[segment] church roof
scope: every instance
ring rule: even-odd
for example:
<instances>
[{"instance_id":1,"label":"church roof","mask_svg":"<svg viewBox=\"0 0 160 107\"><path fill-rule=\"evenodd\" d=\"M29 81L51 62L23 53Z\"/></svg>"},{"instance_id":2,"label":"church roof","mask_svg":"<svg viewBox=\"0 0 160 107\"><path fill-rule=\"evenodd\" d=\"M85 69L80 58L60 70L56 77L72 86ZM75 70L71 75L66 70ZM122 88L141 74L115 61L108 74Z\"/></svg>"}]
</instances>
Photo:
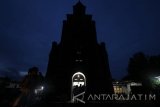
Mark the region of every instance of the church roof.
<instances>
[{"instance_id":1,"label":"church roof","mask_svg":"<svg viewBox=\"0 0 160 107\"><path fill-rule=\"evenodd\" d=\"M73 6L74 10L74 13L77 14L85 14L85 10L86 8L80 1L78 2Z\"/></svg>"},{"instance_id":2,"label":"church roof","mask_svg":"<svg viewBox=\"0 0 160 107\"><path fill-rule=\"evenodd\" d=\"M83 2L79 1L76 3L77 4L73 6L76 7L81 7L85 8L85 6L81 3Z\"/></svg>"}]
</instances>

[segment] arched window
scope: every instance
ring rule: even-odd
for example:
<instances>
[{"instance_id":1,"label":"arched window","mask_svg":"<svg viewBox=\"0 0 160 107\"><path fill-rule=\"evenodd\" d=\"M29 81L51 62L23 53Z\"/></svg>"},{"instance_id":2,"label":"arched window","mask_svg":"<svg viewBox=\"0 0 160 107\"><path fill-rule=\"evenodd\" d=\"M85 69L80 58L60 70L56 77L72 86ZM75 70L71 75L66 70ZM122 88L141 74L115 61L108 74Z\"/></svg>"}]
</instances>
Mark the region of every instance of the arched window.
<instances>
[{"instance_id":1,"label":"arched window","mask_svg":"<svg viewBox=\"0 0 160 107\"><path fill-rule=\"evenodd\" d=\"M73 74L72 79L72 83L71 94L72 102L74 103L78 103L79 102L84 103L84 100L83 102L86 87L86 79L85 75L81 72L76 72L78 73Z\"/></svg>"}]
</instances>

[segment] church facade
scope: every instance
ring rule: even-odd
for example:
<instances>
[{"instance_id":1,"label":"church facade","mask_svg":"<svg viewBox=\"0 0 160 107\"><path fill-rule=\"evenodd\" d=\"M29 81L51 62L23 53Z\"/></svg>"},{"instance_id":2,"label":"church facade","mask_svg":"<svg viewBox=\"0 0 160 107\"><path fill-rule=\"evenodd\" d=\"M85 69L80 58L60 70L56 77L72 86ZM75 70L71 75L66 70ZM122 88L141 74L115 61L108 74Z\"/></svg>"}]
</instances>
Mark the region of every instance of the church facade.
<instances>
[{"instance_id":1,"label":"church facade","mask_svg":"<svg viewBox=\"0 0 160 107\"><path fill-rule=\"evenodd\" d=\"M113 93L112 79L109 66L108 55L104 43L100 43L100 45L97 41L97 38L95 22L96 21L92 20L92 16L85 13L85 11L86 7L80 2L77 3L77 4L73 6L73 14L67 14L67 20L63 20L63 27L62 32L61 39L60 43L53 42L52 44L52 48L49 56L48 67L46 75L46 79L48 86L48 99L52 101L59 102L74 102L83 101L87 102L87 96L91 94L94 94Z\"/></svg>"}]
</instances>

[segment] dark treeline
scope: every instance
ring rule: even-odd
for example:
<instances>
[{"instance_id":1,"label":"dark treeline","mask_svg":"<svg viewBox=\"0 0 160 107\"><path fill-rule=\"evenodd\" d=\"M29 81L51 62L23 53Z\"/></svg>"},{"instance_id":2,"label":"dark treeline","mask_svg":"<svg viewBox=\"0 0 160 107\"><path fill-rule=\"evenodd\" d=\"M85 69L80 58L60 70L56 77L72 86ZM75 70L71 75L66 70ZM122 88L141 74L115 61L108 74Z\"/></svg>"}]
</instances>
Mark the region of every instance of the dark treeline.
<instances>
[{"instance_id":1,"label":"dark treeline","mask_svg":"<svg viewBox=\"0 0 160 107\"><path fill-rule=\"evenodd\" d=\"M123 78L126 79L140 81L141 81L145 79L154 77L160 75L160 55L156 56L147 56L142 52L137 52L139 53L135 53L129 60L127 71L128 71L128 75L125 77Z\"/></svg>"},{"instance_id":2,"label":"dark treeline","mask_svg":"<svg viewBox=\"0 0 160 107\"><path fill-rule=\"evenodd\" d=\"M127 71L128 69L128 75L122 79L125 80L129 80L134 81L141 82L143 86L143 93L149 93L147 94L151 93L154 93L158 95L160 95L159 91L160 87L160 82L159 78L160 74L160 55L154 56L148 56L146 55L142 52L137 52L139 53L135 53L129 60L128 66Z\"/></svg>"}]
</instances>

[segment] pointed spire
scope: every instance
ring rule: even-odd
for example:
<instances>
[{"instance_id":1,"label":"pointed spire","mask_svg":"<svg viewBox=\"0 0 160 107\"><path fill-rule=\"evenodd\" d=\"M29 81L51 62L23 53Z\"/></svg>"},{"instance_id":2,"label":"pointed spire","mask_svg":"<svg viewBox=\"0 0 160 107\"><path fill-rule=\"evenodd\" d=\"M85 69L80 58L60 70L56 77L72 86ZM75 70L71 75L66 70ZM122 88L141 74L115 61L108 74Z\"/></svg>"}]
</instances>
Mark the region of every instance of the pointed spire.
<instances>
[{"instance_id":1,"label":"pointed spire","mask_svg":"<svg viewBox=\"0 0 160 107\"><path fill-rule=\"evenodd\" d=\"M80 0L79 0L75 6L78 6L85 7Z\"/></svg>"},{"instance_id":2,"label":"pointed spire","mask_svg":"<svg viewBox=\"0 0 160 107\"><path fill-rule=\"evenodd\" d=\"M82 4L80 0L76 3L77 4L73 6L73 9L75 10L73 10L75 14L85 14L85 11L86 7Z\"/></svg>"}]
</instances>

